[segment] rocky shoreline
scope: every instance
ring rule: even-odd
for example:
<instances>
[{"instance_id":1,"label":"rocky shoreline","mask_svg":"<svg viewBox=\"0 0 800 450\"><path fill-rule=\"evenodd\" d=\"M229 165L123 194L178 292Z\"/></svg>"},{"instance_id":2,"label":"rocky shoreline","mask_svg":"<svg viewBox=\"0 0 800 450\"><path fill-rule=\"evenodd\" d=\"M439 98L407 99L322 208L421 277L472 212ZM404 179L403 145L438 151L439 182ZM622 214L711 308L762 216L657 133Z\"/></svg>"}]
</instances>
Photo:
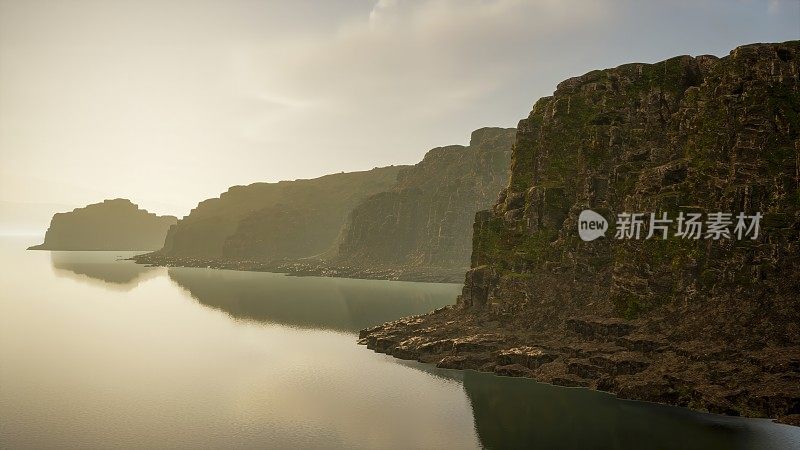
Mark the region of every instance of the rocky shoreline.
<instances>
[{"instance_id":1,"label":"rocky shoreline","mask_svg":"<svg viewBox=\"0 0 800 450\"><path fill-rule=\"evenodd\" d=\"M642 321L587 316L569 318L559 330L541 330L522 320L485 311L475 314L457 305L441 309L426 315L405 318L360 331L359 342L372 350L399 358L433 364L440 368L477 370L507 376L532 378L537 381L563 386L588 388L609 392L621 398L661 403L726 415L773 418L782 423L800 426L800 347L771 347L748 350L725 342L689 341L672 344L648 324Z\"/></svg>"},{"instance_id":2,"label":"rocky shoreline","mask_svg":"<svg viewBox=\"0 0 800 450\"><path fill-rule=\"evenodd\" d=\"M491 209L477 213L474 227L471 264L458 304L426 315L403 319L361 331L359 341L375 351L455 369L472 369L555 384L605 390L622 398L658 402L722 414L771 418L800 426L800 213L800 114L800 41L739 46L727 56L678 56L653 64L630 64L591 72L561 82L553 94L537 101L528 117L520 121L512 155L510 180ZM724 211L763 215L759 236L746 239L629 238L609 233L605 239L587 240L579 236L580 216L586 209L614 222L618 232L627 212L649 212L652 218ZM671 227L674 236L680 224Z\"/></svg>"},{"instance_id":3,"label":"rocky shoreline","mask_svg":"<svg viewBox=\"0 0 800 450\"><path fill-rule=\"evenodd\" d=\"M284 273L291 276L317 276L346 278L445 283L462 283L467 268L409 267L377 267L366 268L351 266L341 266L328 263L320 260L266 261L251 259L223 259L181 256L169 256L154 252L135 256L129 259L137 263L149 266L178 267L191 267L246 271Z\"/></svg>"}]
</instances>

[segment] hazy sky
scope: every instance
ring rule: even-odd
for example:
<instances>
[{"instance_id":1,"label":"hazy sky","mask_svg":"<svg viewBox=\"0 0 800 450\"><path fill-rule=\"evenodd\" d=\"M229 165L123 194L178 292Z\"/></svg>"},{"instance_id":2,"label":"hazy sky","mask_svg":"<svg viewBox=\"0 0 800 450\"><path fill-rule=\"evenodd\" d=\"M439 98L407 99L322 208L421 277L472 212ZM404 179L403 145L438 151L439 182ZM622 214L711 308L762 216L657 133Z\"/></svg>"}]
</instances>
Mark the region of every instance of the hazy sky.
<instances>
[{"instance_id":1,"label":"hazy sky","mask_svg":"<svg viewBox=\"0 0 800 450\"><path fill-rule=\"evenodd\" d=\"M415 163L433 146L467 142L471 130L484 126L515 126L539 96L549 95L560 80L592 70L635 61L654 62L677 54L726 54L731 48L744 43L800 39L800 0L591 0L380 0L313 1L207 0L0 0L0 201L79 205L113 197L126 197L152 211L182 215L204 198L216 196L233 184L315 177L326 173L367 169L377 166Z\"/></svg>"}]
</instances>

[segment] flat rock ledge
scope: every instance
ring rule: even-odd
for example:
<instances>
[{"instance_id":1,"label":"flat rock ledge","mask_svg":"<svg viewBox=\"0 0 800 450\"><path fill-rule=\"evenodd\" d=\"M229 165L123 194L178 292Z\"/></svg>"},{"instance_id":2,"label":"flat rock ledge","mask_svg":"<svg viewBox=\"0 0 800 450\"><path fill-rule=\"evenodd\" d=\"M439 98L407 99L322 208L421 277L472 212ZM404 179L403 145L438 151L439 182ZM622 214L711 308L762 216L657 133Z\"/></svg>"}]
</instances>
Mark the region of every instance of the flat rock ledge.
<instances>
[{"instance_id":1,"label":"flat rock ledge","mask_svg":"<svg viewBox=\"0 0 800 450\"><path fill-rule=\"evenodd\" d=\"M284 273L291 276L316 276L361 279L371 279L401 281L411 281L445 283L461 283L468 268L402 266L392 267L363 267L334 264L326 261L309 259L297 260L266 261L257 259L211 258L184 256L170 256L154 252L135 256L129 259L143 265L165 267L188 267L261 272Z\"/></svg>"},{"instance_id":2,"label":"flat rock ledge","mask_svg":"<svg viewBox=\"0 0 800 450\"><path fill-rule=\"evenodd\" d=\"M477 315L452 305L425 315L409 317L362 330L358 342L377 352L408 360L415 360L450 369L469 369L506 376L531 378L537 381L563 386L588 388L609 392L620 398L661 403L732 416L766 417L800 427L800 347L770 347L751 351L732 348L722 343L691 341L673 345L660 336L649 335L639 330L636 322L610 318L586 317L570 317L557 332L537 333L534 328L484 311Z\"/></svg>"}]
</instances>

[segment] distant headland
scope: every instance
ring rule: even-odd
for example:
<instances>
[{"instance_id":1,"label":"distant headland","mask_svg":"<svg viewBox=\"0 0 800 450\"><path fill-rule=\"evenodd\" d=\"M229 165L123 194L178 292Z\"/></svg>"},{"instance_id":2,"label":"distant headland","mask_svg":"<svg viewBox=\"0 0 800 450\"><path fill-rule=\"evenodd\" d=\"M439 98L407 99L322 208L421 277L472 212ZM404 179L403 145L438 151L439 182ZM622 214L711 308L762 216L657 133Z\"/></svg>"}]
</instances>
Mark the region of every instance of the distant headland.
<instances>
[{"instance_id":1,"label":"distant headland","mask_svg":"<svg viewBox=\"0 0 800 450\"><path fill-rule=\"evenodd\" d=\"M82 208L77 208L70 212L56 213L53 217L42 244L30 247L29 250L153 250L162 248L168 229L178 221L175 216L159 216L142 209L128 199L108 199Z\"/></svg>"}]
</instances>

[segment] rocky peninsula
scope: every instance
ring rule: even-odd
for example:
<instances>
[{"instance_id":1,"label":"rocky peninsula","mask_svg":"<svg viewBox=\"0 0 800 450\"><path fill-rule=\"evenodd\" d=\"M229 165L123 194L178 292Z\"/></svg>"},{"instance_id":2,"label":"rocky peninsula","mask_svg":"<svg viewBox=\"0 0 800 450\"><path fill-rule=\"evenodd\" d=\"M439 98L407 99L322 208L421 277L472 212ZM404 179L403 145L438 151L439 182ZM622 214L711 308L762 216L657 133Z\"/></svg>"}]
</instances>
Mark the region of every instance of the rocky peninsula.
<instances>
[{"instance_id":1,"label":"rocky peninsula","mask_svg":"<svg viewBox=\"0 0 800 450\"><path fill-rule=\"evenodd\" d=\"M452 368L486 371L567 386L580 386L612 392L620 397L678 405L723 414L773 418L800 425L800 117L800 41L740 46L724 58L680 56L653 64L636 63L590 73L561 82L552 96L537 100L530 115L519 123L512 155L511 178L492 208L475 217L471 266L456 305L362 330L359 341L378 352ZM624 212L665 213L674 218L683 213L745 212L762 214L760 234L754 239L684 239L673 235L664 239L615 239L612 229L605 238L584 242L578 235L578 214L588 208L612 220Z\"/></svg>"},{"instance_id":2,"label":"rocky peninsula","mask_svg":"<svg viewBox=\"0 0 800 450\"><path fill-rule=\"evenodd\" d=\"M204 201L168 233L164 247L156 252L135 257L136 262L150 265L204 267L224 269L278 272L301 275L439 282L461 282L469 265L472 237L472 223L475 212L491 206L498 191L506 184L515 129L481 128L471 133L469 146L453 145L429 150L421 162L414 165L375 169L371 171L328 175L317 179L264 183L232 188L219 198Z\"/></svg>"}]
</instances>

